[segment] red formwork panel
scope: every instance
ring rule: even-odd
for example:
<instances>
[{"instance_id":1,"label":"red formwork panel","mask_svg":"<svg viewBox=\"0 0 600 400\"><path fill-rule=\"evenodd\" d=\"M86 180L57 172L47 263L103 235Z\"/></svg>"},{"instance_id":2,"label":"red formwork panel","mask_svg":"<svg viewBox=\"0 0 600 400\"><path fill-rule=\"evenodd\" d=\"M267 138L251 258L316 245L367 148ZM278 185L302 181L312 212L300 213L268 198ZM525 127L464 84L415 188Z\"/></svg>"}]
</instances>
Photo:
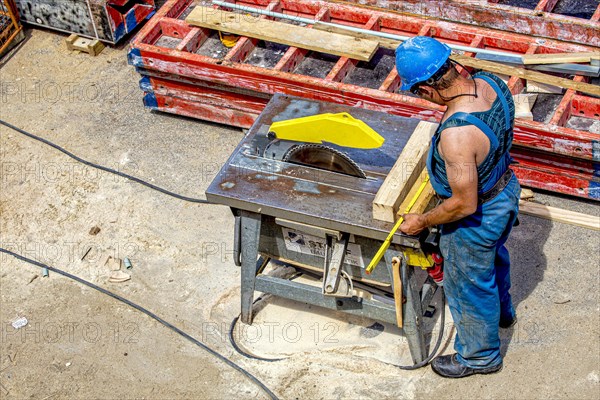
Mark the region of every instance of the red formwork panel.
<instances>
[{"instance_id":1,"label":"red formwork panel","mask_svg":"<svg viewBox=\"0 0 600 400\"><path fill-rule=\"evenodd\" d=\"M208 120L219 123L245 128L249 128L269 100L262 98L254 98L244 95L240 96L223 89L210 88L208 98L195 87L189 92L182 91L183 87L167 79L144 76L141 85L145 92L144 102L149 108L169 113ZM586 198L593 198L598 187L589 177L595 173L590 163L557 156L540 158L528 153L527 149L519 148L514 148L511 153L516 162L513 167L522 185L548 191ZM249 107L250 100L254 103Z\"/></svg>"},{"instance_id":2,"label":"red formwork panel","mask_svg":"<svg viewBox=\"0 0 600 400\"><path fill-rule=\"evenodd\" d=\"M128 61L142 72L156 71L172 82L186 82L192 85L198 82L206 82L226 88L264 95L283 93L313 99L378 110L404 116L436 121L440 119L443 109L436 105L403 93L395 93L400 83L393 64L374 88L345 83L359 67L360 63L340 56L334 60L330 69L322 76L310 76L298 72L303 62L311 57L309 51L288 47L276 64L269 67L251 65L246 60L260 41L241 37L236 46L219 55L202 55L200 50L213 32L187 25L183 20L191 9L190 0L170 0L142 30L132 43ZM247 5L306 16L314 19L362 26L368 29L379 29L405 35L431 35L443 41L464 44L477 47L495 48L517 53L591 51L590 47L547 40L542 43L534 38L414 17L401 17L387 12L367 12L357 7L316 1L287 0L269 3L257 0L243 3ZM539 153L537 157L553 157L557 155L580 158L591 166L598 162L598 136L586 131L564 127L564 121L554 115L552 125L533 121L517 120L515 126L515 146L532 149ZM555 114L559 114L571 109L573 96L577 96L579 104L594 103L591 97L568 90ZM180 98L189 106L193 103L190 87L172 87L170 93L157 93L159 99ZM513 77L509 82L513 91L518 92L524 85L522 81ZM164 102L157 109L177 113L178 109ZM593 188L580 196L595 198L597 190ZM203 112L196 117L216 121ZM590 188L598 177L591 175L588 180ZM547 155L540 155L539 150L546 151ZM180 113L190 116L190 111ZM220 116L217 122L224 122Z\"/></svg>"},{"instance_id":3,"label":"red formwork panel","mask_svg":"<svg viewBox=\"0 0 600 400\"><path fill-rule=\"evenodd\" d=\"M161 111L184 116L201 119L218 123L245 128L250 128L255 120L259 115L245 110L239 110L234 107L225 107L218 105L208 103L193 101L161 94L153 93L148 97L150 93L145 92L144 101L145 106L149 108Z\"/></svg>"},{"instance_id":4,"label":"red formwork panel","mask_svg":"<svg viewBox=\"0 0 600 400\"><path fill-rule=\"evenodd\" d=\"M364 7L373 7L406 14L413 14L455 22L470 24L482 27L577 43L584 43L594 46L600 46L600 4L589 19L565 15L555 12L557 0L540 0L534 9L497 4L493 1L489 1L485 4L470 0L404 0L400 1L390 0L341 0L333 2L346 3L351 3Z\"/></svg>"}]
</instances>

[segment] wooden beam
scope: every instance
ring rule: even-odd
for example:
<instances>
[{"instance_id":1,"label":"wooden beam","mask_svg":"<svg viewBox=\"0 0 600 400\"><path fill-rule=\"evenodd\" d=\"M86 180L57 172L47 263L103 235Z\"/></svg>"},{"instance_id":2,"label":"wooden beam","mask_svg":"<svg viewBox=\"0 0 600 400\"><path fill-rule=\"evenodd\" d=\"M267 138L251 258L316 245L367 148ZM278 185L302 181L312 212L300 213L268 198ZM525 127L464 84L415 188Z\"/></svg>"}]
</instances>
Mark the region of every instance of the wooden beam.
<instances>
[{"instance_id":1,"label":"wooden beam","mask_svg":"<svg viewBox=\"0 0 600 400\"><path fill-rule=\"evenodd\" d=\"M564 88L571 89L585 93L600 96L600 86L589 84L582 82L577 82L569 79L561 78L538 72L485 60L477 59L457 54L453 54L450 58L464 65L479 69L485 70L490 72L499 73L515 76L529 80L540 82Z\"/></svg>"},{"instance_id":2,"label":"wooden beam","mask_svg":"<svg viewBox=\"0 0 600 400\"><path fill-rule=\"evenodd\" d=\"M271 42L280 43L295 47L341 56L364 61L369 61L379 46L378 41L358 38L352 36L314 30L310 28L254 17L249 15L229 12L210 7L196 6L186 19L187 24L220 31L224 31L240 35L259 39Z\"/></svg>"},{"instance_id":3,"label":"wooden beam","mask_svg":"<svg viewBox=\"0 0 600 400\"><path fill-rule=\"evenodd\" d=\"M576 53L565 53L543 54L527 54L522 56L523 63L526 65L535 64L549 64L572 63L588 63L592 60L600 60L600 52L580 52Z\"/></svg>"},{"instance_id":4,"label":"wooden beam","mask_svg":"<svg viewBox=\"0 0 600 400\"><path fill-rule=\"evenodd\" d=\"M598 231L600 230L600 217L566 210L531 202L521 200L519 203L519 212L525 214L547 219L553 221L565 223L582 227Z\"/></svg>"},{"instance_id":5,"label":"wooden beam","mask_svg":"<svg viewBox=\"0 0 600 400\"><path fill-rule=\"evenodd\" d=\"M333 33L367 40L371 40L379 42L379 47L395 50L400 43L403 43L400 41L379 37L365 33L349 31L349 30L329 25L323 24L318 22L313 25L313 29L315 29L331 33Z\"/></svg>"},{"instance_id":6,"label":"wooden beam","mask_svg":"<svg viewBox=\"0 0 600 400\"><path fill-rule=\"evenodd\" d=\"M403 149L399 157L384 181L382 185L377 193L373 202L373 218L379 220L390 222L394 222L396 213L399 207L406 197L422 172L425 167L426 159L432 136L437 128L437 124L421 120Z\"/></svg>"}]
</instances>

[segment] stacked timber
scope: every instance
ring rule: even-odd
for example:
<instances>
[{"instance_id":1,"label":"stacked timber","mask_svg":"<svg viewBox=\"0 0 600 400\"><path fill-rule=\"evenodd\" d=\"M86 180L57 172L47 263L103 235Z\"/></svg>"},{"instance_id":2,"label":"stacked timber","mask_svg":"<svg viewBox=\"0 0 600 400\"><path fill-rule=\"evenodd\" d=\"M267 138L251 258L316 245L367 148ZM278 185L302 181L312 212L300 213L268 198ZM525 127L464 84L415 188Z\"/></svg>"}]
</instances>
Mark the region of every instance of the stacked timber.
<instances>
[{"instance_id":1,"label":"stacked timber","mask_svg":"<svg viewBox=\"0 0 600 400\"><path fill-rule=\"evenodd\" d=\"M449 44L501 51L519 55L538 55L562 53L598 53L598 48L550 39L541 42L534 37L412 16L399 15L385 10L370 10L352 5L321 1L293 0L281 1L247 0L244 5L272 12L231 14L232 9L197 8L190 0L170 0L140 32L131 44L129 60L143 77L140 82L146 106L153 109L246 128L250 126L274 93L281 93L356 107L362 107L438 123L444 111L441 107L398 90L401 81L394 68L394 41L333 29L329 22L402 36L431 35ZM513 156L519 163L513 168L523 185L586 198L600 199L600 179L596 174L599 160L598 133L590 132L600 127L600 89L584 75L570 76L540 72L477 58L469 51L453 56L467 66L507 74L506 80L514 95L526 94L528 81L557 88L560 94L539 94L530 115L516 120ZM220 31L240 34L232 48L225 45ZM303 17L293 22L274 12ZM553 105L545 113L536 108L537 103ZM530 95L521 97L532 103Z\"/></svg>"}]
</instances>

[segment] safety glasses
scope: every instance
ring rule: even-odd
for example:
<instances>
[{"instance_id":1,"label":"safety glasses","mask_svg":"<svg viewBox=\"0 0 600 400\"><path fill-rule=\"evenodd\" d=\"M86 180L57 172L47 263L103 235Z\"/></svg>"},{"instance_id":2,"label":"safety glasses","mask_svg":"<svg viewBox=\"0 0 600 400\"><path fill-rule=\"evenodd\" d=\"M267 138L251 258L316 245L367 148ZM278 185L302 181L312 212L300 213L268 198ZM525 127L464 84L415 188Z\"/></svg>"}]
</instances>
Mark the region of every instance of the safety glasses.
<instances>
[{"instance_id":1,"label":"safety glasses","mask_svg":"<svg viewBox=\"0 0 600 400\"><path fill-rule=\"evenodd\" d=\"M417 96L421 96L422 91L421 89L421 85L419 84L414 84L409 90L411 93Z\"/></svg>"}]
</instances>

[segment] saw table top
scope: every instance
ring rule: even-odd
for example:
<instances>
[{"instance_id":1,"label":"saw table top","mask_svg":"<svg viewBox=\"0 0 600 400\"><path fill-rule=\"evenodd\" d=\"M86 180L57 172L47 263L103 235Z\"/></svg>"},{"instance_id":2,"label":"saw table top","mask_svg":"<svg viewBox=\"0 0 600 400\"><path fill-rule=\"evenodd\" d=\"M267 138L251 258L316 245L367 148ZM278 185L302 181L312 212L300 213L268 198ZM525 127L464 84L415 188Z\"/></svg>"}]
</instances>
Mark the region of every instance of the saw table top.
<instances>
[{"instance_id":1,"label":"saw table top","mask_svg":"<svg viewBox=\"0 0 600 400\"><path fill-rule=\"evenodd\" d=\"M235 208L264 214L310 225L337 230L384 241L393 224L373 219L372 203L376 194L420 120L391 115L385 113L329 103L307 100L284 95L276 94L268 104L206 191L206 196L210 201ZM294 164L263 157L264 149L271 140L267 135L272 122L318 114L346 112L363 121L385 138L384 144L378 149L358 149L327 145L345 153L366 172L366 179ZM414 247L419 247L418 239L400 234L395 235L393 243Z\"/></svg>"}]
</instances>

